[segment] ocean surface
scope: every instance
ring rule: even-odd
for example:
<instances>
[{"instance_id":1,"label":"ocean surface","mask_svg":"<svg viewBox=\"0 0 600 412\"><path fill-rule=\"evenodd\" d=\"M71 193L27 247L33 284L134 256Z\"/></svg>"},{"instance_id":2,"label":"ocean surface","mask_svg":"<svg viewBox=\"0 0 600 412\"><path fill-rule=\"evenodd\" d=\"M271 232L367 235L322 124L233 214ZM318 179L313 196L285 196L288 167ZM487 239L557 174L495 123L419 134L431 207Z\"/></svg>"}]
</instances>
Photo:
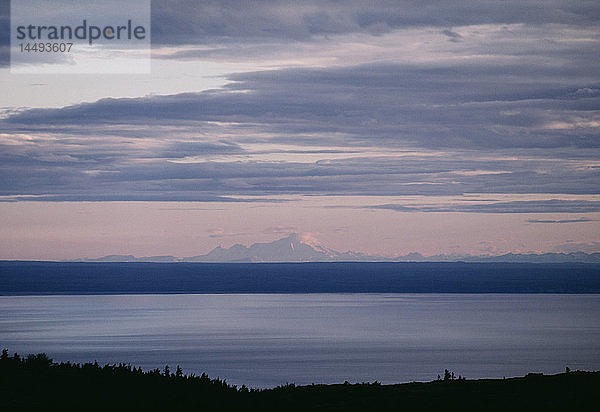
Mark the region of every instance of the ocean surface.
<instances>
[{"instance_id":1,"label":"ocean surface","mask_svg":"<svg viewBox=\"0 0 600 412\"><path fill-rule=\"evenodd\" d=\"M45 352L56 361L113 363L126 362L148 369L181 366L186 373L206 373L238 385L245 384L251 387L269 387L292 382L297 384L378 381L385 383L433 380L447 368L468 378L516 376L530 372L559 373L568 365L571 369L600 370L600 294L356 294L212 294L0 296L0 347L23 354Z\"/></svg>"}]
</instances>

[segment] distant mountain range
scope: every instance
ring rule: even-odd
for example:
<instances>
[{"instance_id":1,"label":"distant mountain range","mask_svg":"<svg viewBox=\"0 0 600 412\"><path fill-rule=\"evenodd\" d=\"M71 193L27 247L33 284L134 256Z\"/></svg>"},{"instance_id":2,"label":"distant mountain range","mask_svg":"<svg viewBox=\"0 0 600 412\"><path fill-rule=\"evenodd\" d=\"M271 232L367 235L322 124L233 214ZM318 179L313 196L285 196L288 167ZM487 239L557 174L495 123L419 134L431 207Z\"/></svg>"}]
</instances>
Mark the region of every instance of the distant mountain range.
<instances>
[{"instance_id":1,"label":"distant mountain range","mask_svg":"<svg viewBox=\"0 0 600 412\"><path fill-rule=\"evenodd\" d=\"M214 262L218 263L235 262L329 262L344 261L367 262L453 262L457 261L470 262L505 262L550 263L572 262L593 263L600 263L600 253L586 253L582 252L564 253L527 254L481 255L477 256L467 255L438 255L426 257L418 253L412 253L394 258L353 252L339 252L326 247L311 239L305 238L297 234L292 234L287 237L268 243L255 243L248 247L240 244L233 245L229 248L217 247L205 255L181 258L170 256L155 256L138 258L132 255L111 255L93 259L80 259L76 261L97 262Z\"/></svg>"}]
</instances>

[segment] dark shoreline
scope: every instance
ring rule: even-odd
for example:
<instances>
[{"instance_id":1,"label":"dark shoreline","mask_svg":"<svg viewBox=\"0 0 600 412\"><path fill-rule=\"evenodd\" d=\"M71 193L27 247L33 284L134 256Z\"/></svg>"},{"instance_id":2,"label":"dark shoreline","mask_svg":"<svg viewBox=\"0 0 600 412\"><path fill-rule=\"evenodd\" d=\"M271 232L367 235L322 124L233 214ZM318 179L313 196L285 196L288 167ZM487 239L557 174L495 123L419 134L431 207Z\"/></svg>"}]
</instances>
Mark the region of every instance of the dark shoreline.
<instances>
[{"instance_id":1,"label":"dark shoreline","mask_svg":"<svg viewBox=\"0 0 600 412\"><path fill-rule=\"evenodd\" d=\"M4 351L0 363L0 405L3 410L42 410L50 408L64 410L129 410L134 409L201 410L207 407L223 410L309 410L332 411L369 410L473 410L571 410L600 402L600 372L570 371L555 375L529 374L523 377L500 379L480 379L476 380L444 378L428 382L418 382L384 385L377 382L353 384L348 383L296 386L292 384L261 390L233 386L222 380L205 376L185 375L178 369L145 371L127 364L101 366L96 363L74 364L67 362L55 363L44 354L31 355L24 357Z\"/></svg>"},{"instance_id":2,"label":"dark shoreline","mask_svg":"<svg viewBox=\"0 0 600 412\"><path fill-rule=\"evenodd\" d=\"M600 293L600 264L590 263L472 263L462 262L398 263L376 262L292 263L150 263L42 262L0 261L0 295L113 294L170 294L174 293L207 294L240 293L544 293L583 294Z\"/></svg>"}]
</instances>

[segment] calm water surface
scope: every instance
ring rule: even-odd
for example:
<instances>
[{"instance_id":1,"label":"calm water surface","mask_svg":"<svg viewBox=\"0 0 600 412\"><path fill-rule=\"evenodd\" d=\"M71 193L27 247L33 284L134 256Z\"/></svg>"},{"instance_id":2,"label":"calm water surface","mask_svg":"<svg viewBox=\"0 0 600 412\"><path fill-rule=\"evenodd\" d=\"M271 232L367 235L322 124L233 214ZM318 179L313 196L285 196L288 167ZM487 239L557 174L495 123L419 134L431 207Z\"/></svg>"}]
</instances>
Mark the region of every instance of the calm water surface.
<instances>
[{"instance_id":1,"label":"calm water surface","mask_svg":"<svg viewBox=\"0 0 600 412\"><path fill-rule=\"evenodd\" d=\"M556 374L566 368L600 370L600 295L396 294L248 294L225 295L124 295L78 296L0 296L0 346L22 353L46 352L56 361L66 360L81 362L96 360L100 363L128 362L145 369L181 365L186 373L206 372L212 377L221 377L234 384L246 384L253 387L269 387L288 382L299 384L374 381L389 383L434 379L447 368L469 378L514 376L533 371Z\"/></svg>"}]
</instances>

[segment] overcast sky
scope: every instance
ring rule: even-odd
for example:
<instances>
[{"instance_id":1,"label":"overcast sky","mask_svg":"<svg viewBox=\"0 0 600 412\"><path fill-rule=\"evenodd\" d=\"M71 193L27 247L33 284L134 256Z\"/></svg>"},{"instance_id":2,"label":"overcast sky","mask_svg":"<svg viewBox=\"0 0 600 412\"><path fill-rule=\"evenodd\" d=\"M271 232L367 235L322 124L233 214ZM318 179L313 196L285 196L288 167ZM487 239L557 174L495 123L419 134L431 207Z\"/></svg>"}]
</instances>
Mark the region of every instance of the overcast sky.
<instances>
[{"instance_id":1,"label":"overcast sky","mask_svg":"<svg viewBox=\"0 0 600 412\"><path fill-rule=\"evenodd\" d=\"M275 240L292 232L307 233L331 248L389 255L406 254L540 252L600 251L600 3L596 1L301 1L164 1L152 1L152 74L131 75L27 75L10 73L8 30L0 33L0 258L61 259L119 254L189 256L205 253L217 245ZM2 1L0 23L9 21L9 7Z\"/></svg>"}]
</instances>

